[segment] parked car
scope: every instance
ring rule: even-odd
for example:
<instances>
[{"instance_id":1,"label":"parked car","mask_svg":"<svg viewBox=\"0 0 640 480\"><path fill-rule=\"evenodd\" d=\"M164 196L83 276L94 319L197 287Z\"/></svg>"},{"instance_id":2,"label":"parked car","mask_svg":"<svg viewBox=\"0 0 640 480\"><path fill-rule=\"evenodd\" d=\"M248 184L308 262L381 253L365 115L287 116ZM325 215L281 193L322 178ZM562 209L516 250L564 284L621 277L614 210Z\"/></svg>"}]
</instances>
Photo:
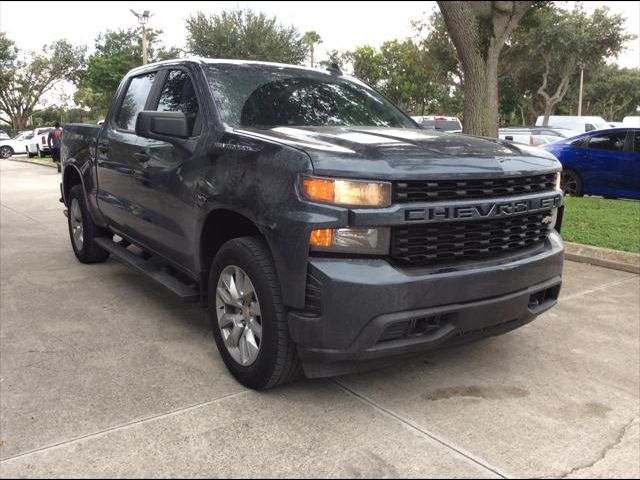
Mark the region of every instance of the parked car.
<instances>
[{"instance_id":1,"label":"parked car","mask_svg":"<svg viewBox=\"0 0 640 480\"><path fill-rule=\"evenodd\" d=\"M186 301L208 302L215 341L224 363L239 382L254 389L269 388L293 379L302 371L311 378L369 369L427 350L503 333L525 324L556 304L562 278L563 246L560 236L562 194L558 187L560 163L545 150L488 139L419 129L403 111L363 83L333 69L326 72L297 66L246 61L189 59L155 63L134 69L122 80L104 124L66 124L62 142L62 197L67 210L70 244L79 262L96 264L111 255L166 286ZM115 242L115 233L128 243Z\"/></svg>"},{"instance_id":2,"label":"parked car","mask_svg":"<svg viewBox=\"0 0 640 480\"><path fill-rule=\"evenodd\" d=\"M599 116L552 116L549 117L548 127L557 128L563 128L573 130L579 133L587 132L597 130L610 128L609 123ZM536 121L536 126L543 126L544 116L539 116Z\"/></svg>"},{"instance_id":3,"label":"parked car","mask_svg":"<svg viewBox=\"0 0 640 480\"><path fill-rule=\"evenodd\" d=\"M6 140L10 139L10 137L4 130L0 130L0 140Z\"/></svg>"},{"instance_id":4,"label":"parked car","mask_svg":"<svg viewBox=\"0 0 640 480\"><path fill-rule=\"evenodd\" d=\"M572 130L564 129L557 129L546 127L507 127L499 129L499 138L503 140L530 145L537 146L548 144L562 139L574 136L578 133Z\"/></svg>"},{"instance_id":5,"label":"parked car","mask_svg":"<svg viewBox=\"0 0 640 480\"><path fill-rule=\"evenodd\" d=\"M631 128L623 129L617 128L591 132L550 144L543 147L556 156L563 166L561 185L566 195L581 196L585 194L617 198L627 198L640 199L640 128Z\"/></svg>"},{"instance_id":6,"label":"parked car","mask_svg":"<svg viewBox=\"0 0 640 480\"><path fill-rule=\"evenodd\" d=\"M639 127L640 129L640 116L627 116L623 118L623 122L622 122L624 126L633 127Z\"/></svg>"},{"instance_id":7,"label":"parked car","mask_svg":"<svg viewBox=\"0 0 640 480\"><path fill-rule=\"evenodd\" d=\"M441 131L452 133L458 133L462 132L462 125L460 121L457 117L450 117L438 115L439 116L412 116L411 118L423 128L430 128Z\"/></svg>"},{"instance_id":8,"label":"parked car","mask_svg":"<svg viewBox=\"0 0 640 480\"><path fill-rule=\"evenodd\" d=\"M41 127L33 130L34 135L27 146L27 150L26 152L29 157L40 156L42 159L45 155L50 153L50 149L48 145L48 135L50 131L54 129L54 127Z\"/></svg>"},{"instance_id":9,"label":"parked car","mask_svg":"<svg viewBox=\"0 0 640 480\"><path fill-rule=\"evenodd\" d=\"M26 153L27 146L30 142L34 135L33 131L26 131L22 132L12 139L6 140L0 140L0 158L8 158L15 154L21 154Z\"/></svg>"}]
</instances>

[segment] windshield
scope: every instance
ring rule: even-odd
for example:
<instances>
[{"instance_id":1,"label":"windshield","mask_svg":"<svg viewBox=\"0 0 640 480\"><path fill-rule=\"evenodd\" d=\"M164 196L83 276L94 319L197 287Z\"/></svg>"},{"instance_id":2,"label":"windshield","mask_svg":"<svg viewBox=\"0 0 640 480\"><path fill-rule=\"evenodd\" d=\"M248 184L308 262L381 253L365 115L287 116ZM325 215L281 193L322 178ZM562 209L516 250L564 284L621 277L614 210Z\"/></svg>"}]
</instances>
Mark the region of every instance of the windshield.
<instances>
[{"instance_id":1,"label":"windshield","mask_svg":"<svg viewBox=\"0 0 640 480\"><path fill-rule=\"evenodd\" d=\"M269 128L280 126L370 126L404 128L416 128L412 121L392 104L374 91L359 83L327 73L286 67L251 64L216 64L205 67L208 81L223 121L233 127L246 127Z\"/></svg>"}]
</instances>

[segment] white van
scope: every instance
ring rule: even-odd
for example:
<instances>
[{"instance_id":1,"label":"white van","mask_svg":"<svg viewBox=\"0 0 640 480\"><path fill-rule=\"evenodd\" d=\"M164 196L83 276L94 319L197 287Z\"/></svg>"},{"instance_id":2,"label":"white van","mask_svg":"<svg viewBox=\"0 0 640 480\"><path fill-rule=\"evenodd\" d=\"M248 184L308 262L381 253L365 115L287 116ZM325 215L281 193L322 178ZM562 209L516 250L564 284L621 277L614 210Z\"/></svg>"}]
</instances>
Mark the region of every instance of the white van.
<instances>
[{"instance_id":1,"label":"white van","mask_svg":"<svg viewBox=\"0 0 640 480\"><path fill-rule=\"evenodd\" d=\"M573 130L580 133L596 130L611 128L608 122L605 121L602 117L596 116L552 116L549 117L548 127L563 128ZM543 124L544 116L539 116L536 122L536 126L542 126Z\"/></svg>"},{"instance_id":2,"label":"white van","mask_svg":"<svg viewBox=\"0 0 640 480\"><path fill-rule=\"evenodd\" d=\"M622 122L625 127L640 127L640 116L627 116L623 118L623 122Z\"/></svg>"}]
</instances>

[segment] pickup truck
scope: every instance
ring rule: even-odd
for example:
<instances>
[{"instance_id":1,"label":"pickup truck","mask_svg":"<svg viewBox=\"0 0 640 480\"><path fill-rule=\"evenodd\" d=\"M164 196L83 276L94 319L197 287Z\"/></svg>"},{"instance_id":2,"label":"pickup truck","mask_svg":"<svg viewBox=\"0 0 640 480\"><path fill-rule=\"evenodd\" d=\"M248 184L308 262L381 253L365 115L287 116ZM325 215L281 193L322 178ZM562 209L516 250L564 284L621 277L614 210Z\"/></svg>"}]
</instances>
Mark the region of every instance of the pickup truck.
<instances>
[{"instance_id":1,"label":"pickup truck","mask_svg":"<svg viewBox=\"0 0 640 480\"><path fill-rule=\"evenodd\" d=\"M561 284L564 251L560 234L563 196L559 186L560 163L549 152L496 140L420 129L409 116L370 87L335 68L324 70L250 61L191 59L147 64L128 73L119 87L103 125L66 124L63 136L61 189L73 252L81 263L96 263L113 257L158 281L184 300L207 304L215 341L226 367L239 382L255 390L273 387L303 375L313 378L377 368L438 348L507 332L523 325L556 304Z\"/></svg>"}]
</instances>

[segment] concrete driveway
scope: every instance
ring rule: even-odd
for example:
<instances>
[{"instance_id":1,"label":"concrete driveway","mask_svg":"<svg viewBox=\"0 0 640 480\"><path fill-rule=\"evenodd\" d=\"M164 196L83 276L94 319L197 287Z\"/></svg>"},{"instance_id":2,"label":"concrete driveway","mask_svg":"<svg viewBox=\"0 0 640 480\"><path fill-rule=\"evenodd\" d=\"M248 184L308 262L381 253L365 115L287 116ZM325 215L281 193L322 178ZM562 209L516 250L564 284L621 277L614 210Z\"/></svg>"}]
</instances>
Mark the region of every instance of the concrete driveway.
<instances>
[{"instance_id":1,"label":"concrete driveway","mask_svg":"<svg viewBox=\"0 0 640 480\"><path fill-rule=\"evenodd\" d=\"M92 266L77 263L70 246L58 190L59 176L53 168L0 160L1 321L0 325L1 477L157 477L161 476L216 477L603 477L640 477L640 328L640 280L638 275L567 262L561 303L550 312L515 332L463 347L435 353L380 371L319 381L306 380L262 394L243 388L228 374L216 350L203 308L183 305L164 289L112 260Z\"/></svg>"}]
</instances>

